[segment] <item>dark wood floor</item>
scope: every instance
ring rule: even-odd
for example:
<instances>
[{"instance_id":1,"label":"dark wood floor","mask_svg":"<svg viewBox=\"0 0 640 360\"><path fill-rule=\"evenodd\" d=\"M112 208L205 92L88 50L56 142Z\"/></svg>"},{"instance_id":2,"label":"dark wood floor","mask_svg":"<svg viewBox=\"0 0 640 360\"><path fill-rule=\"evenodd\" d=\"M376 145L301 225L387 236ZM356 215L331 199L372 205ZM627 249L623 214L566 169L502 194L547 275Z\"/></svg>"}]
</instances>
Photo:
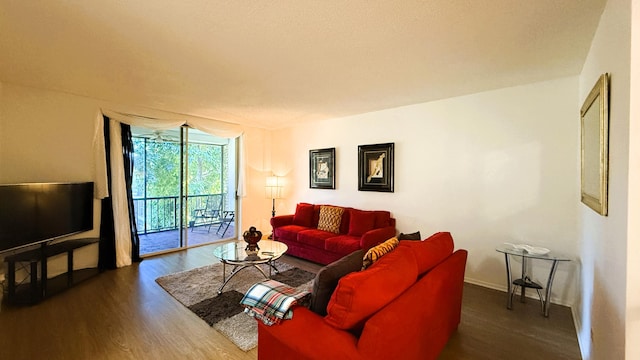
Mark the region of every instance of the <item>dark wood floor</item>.
<instances>
[{"instance_id":1,"label":"dark wood floor","mask_svg":"<svg viewBox=\"0 0 640 360\"><path fill-rule=\"evenodd\" d=\"M534 299L527 299L525 303L515 299L512 311L506 308L506 293L471 284L465 283L463 298L462 320L457 332L450 340L439 358L443 360L474 360L517 359L521 360L536 359L582 359L570 308L551 304L549 317L545 318L542 314L540 302Z\"/></svg>"},{"instance_id":2,"label":"dark wood floor","mask_svg":"<svg viewBox=\"0 0 640 360\"><path fill-rule=\"evenodd\" d=\"M155 283L155 279L162 275L206 265L216 261L211 252L211 245L145 259L141 264L102 273L34 306L12 307L3 304L0 313L0 358L7 359L254 359L258 356L256 349L245 353L179 303ZM581 359L569 308L552 305L549 319L540 314L540 305L531 299L524 304L516 302L513 311L505 308L505 293L473 285L465 284L462 321L459 328L441 355L442 359ZM289 262L315 272L320 266L288 257Z\"/></svg>"}]
</instances>

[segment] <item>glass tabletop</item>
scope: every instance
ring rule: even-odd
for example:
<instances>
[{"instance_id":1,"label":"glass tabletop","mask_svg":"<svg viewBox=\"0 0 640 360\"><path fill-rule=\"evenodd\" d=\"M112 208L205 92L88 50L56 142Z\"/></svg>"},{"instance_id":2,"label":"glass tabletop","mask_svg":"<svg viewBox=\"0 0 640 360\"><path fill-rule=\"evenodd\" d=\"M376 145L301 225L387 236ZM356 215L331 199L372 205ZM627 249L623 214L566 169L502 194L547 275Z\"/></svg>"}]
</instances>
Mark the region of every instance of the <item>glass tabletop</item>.
<instances>
[{"instance_id":1,"label":"glass tabletop","mask_svg":"<svg viewBox=\"0 0 640 360\"><path fill-rule=\"evenodd\" d=\"M257 243L259 249L253 250L246 250L247 243L242 240L238 240L236 241L228 242L214 247L212 254L222 261L229 263L253 263L257 264L262 263L266 263L280 257L286 252L288 248L286 244L277 241L267 240L262 240Z\"/></svg>"},{"instance_id":2,"label":"glass tabletop","mask_svg":"<svg viewBox=\"0 0 640 360\"><path fill-rule=\"evenodd\" d=\"M529 258L540 259L544 260L565 261L571 261L572 259L568 256L554 251L550 251L544 254L538 253L529 252L524 249L517 248L510 244L502 244L496 247L496 251L507 254L517 256L523 256Z\"/></svg>"}]
</instances>

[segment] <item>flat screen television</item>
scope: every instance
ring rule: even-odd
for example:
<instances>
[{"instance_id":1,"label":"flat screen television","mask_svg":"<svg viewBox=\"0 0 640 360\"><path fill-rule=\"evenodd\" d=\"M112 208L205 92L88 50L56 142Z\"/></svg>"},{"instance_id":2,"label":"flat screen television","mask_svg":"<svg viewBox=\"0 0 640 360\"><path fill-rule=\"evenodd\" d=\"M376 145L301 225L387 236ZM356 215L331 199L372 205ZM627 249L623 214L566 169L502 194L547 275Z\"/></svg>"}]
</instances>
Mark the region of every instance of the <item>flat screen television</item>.
<instances>
[{"instance_id":1,"label":"flat screen television","mask_svg":"<svg viewBox=\"0 0 640 360\"><path fill-rule=\"evenodd\" d=\"M0 252L6 251L53 240L80 232L93 230L93 182L83 182L81 183L32 183L0 185Z\"/></svg>"}]
</instances>

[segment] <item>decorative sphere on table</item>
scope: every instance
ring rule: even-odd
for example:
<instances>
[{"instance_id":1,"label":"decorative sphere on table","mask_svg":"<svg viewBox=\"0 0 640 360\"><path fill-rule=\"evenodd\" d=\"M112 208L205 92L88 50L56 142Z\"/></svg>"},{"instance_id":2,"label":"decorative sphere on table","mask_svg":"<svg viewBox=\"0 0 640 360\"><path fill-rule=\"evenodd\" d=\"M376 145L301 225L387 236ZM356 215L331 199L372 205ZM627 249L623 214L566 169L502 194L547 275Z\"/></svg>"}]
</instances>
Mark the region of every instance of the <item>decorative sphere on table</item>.
<instances>
[{"instance_id":1,"label":"decorative sphere on table","mask_svg":"<svg viewBox=\"0 0 640 360\"><path fill-rule=\"evenodd\" d=\"M248 244L245 250L251 250L260 249L258 245L257 245L259 241L260 241L262 237L262 233L253 226L251 226L248 230L243 233L243 237L245 242Z\"/></svg>"}]
</instances>

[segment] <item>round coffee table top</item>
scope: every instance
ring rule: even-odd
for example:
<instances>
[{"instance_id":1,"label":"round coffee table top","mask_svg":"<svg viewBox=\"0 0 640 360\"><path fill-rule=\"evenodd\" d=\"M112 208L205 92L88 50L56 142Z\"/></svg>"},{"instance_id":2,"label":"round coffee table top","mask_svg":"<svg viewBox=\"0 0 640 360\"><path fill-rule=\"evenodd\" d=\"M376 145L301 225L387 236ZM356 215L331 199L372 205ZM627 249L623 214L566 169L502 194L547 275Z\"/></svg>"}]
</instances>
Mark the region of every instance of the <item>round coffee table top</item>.
<instances>
[{"instance_id":1,"label":"round coffee table top","mask_svg":"<svg viewBox=\"0 0 640 360\"><path fill-rule=\"evenodd\" d=\"M237 240L221 244L213 248L213 254L223 262L231 264L256 264L267 263L279 258L286 252L288 248L286 244L277 241L269 240L260 240L257 245L260 249L252 250L246 250L248 244L242 240Z\"/></svg>"}]
</instances>

